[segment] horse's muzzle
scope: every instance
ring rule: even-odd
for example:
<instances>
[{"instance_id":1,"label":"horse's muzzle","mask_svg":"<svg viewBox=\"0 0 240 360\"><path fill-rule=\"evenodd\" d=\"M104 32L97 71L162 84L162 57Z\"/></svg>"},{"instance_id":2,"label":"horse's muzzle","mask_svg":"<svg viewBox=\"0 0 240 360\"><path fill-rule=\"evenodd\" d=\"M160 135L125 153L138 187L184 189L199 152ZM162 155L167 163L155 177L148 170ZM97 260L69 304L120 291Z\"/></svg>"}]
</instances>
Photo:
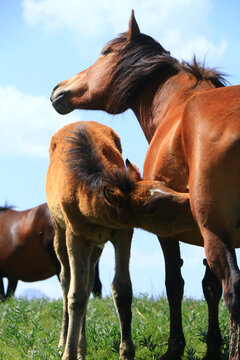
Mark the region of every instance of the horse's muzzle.
<instances>
[{"instance_id":1,"label":"horse's muzzle","mask_svg":"<svg viewBox=\"0 0 240 360\"><path fill-rule=\"evenodd\" d=\"M61 90L57 91L57 86L53 91L50 99L55 110L59 113L63 115L68 113L72 111L73 109L71 105L70 100L72 96L70 91Z\"/></svg>"}]
</instances>

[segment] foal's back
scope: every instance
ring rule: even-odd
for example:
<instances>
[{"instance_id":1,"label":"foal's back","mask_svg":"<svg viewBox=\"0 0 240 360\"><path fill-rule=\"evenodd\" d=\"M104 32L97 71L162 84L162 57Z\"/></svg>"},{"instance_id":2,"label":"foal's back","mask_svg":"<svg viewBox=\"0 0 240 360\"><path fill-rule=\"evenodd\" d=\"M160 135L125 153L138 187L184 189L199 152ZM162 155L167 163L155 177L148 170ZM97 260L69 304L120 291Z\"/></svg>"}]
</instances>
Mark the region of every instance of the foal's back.
<instances>
[{"instance_id":1,"label":"foal's back","mask_svg":"<svg viewBox=\"0 0 240 360\"><path fill-rule=\"evenodd\" d=\"M58 131L52 138L49 151L50 161L47 177L46 188L48 205L53 216L60 226L64 229L66 225L66 213L70 217L72 226L74 226L75 222L81 223L81 228L91 222L102 224L104 223L104 207L96 193L96 186L101 186L103 181L105 181L109 178L121 168L125 168L121 153L121 146L119 137L112 129L104 125L90 121L85 122L78 122L67 125Z\"/></svg>"}]
</instances>

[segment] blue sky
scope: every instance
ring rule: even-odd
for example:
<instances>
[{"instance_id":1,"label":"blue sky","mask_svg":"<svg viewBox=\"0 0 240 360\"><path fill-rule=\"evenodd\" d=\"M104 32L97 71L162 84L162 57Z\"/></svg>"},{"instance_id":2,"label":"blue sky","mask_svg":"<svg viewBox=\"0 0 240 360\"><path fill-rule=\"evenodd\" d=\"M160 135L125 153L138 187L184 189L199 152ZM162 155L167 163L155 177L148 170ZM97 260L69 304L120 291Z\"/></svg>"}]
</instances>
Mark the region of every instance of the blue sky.
<instances>
[{"instance_id":1,"label":"blue sky","mask_svg":"<svg viewBox=\"0 0 240 360\"><path fill-rule=\"evenodd\" d=\"M194 54L209 67L215 67L230 75L228 79L232 85L240 83L239 17L240 11L240 2L232 0L227 2L214 0L123 0L119 2L90 0L86 1L78 0L3 0L0 4L0 47L1 51L0 64L0 156L1 170L0 183L1 187L0 206L6 202L16 206L16 210L24 210L45 202L45 178L48 165L48 146L52 135L65 124L81 120L95 120L110 126L121 136L124 158L129 157L141 170L148 145L131 110L115 117L98 111L77 111L65 116L58 115L51 106L49 99L53 87L60 81L64 80L91 65L97 58L103 45L118 34L127 30L131 9L135 9L135 14L141 31L155 38L178 59L190 60ZM165 274L162 253L156 237L139 229L134 235L131 260L131 273L134 294L145 293L156 296L164 293ZM185 296L202 297L201 281L204 273L202 262L204 250L195 246L181 245L182 256L184 263L182 271L185 282ZM107 244L100 262L100 273L105 294L109 294L114 271L114 256L111 244ZM38 288L48 296L55 297L61 296L61 290L57 279L54 277L48 280L30 284L20 283L17 290L17 296L27 288Z\"/></svg>"}]
</instances>

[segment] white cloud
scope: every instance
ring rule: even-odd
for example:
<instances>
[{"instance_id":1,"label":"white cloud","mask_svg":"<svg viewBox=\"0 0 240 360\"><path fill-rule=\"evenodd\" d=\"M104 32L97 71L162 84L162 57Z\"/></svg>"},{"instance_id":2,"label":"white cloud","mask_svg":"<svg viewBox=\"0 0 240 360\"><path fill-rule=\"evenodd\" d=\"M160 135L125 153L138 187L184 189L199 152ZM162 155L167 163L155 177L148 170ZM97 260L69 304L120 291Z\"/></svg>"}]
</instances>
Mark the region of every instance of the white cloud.
<instances>
[{"instance_id":1,"label":"white cloud","mask_svg":"<svg viewBox=\"0 0 240 360\"><path fill-rule=\"evenodd\" d=\"M81 47L84 40L87 40L92 43L99 41L100 37L104 37L104 41L109 40L118 33L127 30L128 22L131 10L135 10L136 17L142 31L152 36L159 41L176 56L183 58L189 59L193 53L198 54L203 58L210 51L210 56L220 57L226 49L227 45L223 39L218 39L217 42L209 39L210 28L209 17L212 7L211 0L173 0L169 1L161 0L157 2L154 0L124 0L113 3L109 0L98 1L94 0L85 1L73 0L23 0L22 5L24 18L30 24L41 28L48 32L53 32L59 29L68 29L77 42L81 40ZM103 44L101 42L99 49Z\"/></svg>"},{"instance_id":2,"label":"white cloud","mask_svg":"<svg viewBox=\"0 0 240 360\"><path fill-rule=\"evenodd\" d=\"M52 107L49 99L43 96L35 96L23 93L11 86L5 87L0 87L0 125L1 129L0 138L0 154L13 154L35 156L48 157L48 149L51 138L54 133L63 126L70 122L79 121L79 117L74 114L71 114L64 117L56 113L56 112Z\"/></svg>"}]
</instances>

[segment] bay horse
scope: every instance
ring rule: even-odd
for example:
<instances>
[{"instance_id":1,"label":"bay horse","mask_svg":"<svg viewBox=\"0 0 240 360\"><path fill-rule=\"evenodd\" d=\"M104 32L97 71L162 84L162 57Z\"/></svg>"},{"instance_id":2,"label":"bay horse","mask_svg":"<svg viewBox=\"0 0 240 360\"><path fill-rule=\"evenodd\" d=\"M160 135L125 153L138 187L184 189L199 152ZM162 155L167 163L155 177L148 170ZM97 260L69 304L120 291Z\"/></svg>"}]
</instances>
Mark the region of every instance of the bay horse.
<instances>
[{"instance_id":1,"label":"bay horse","mask_svg":"<svg viewBox=\"0 0 240 360\"><path fill-rule=\"evenodd\" d=\"M44 280L54 275L59 276L60 268L60 264L56 256L53 245L54 233L54 229L48 207L46 203L40 205L30 209L22 211L15 211L12 206L7 206L0 207L0 299L4 300L14 295L18 281L31 282ZM101 293L101 283L98 276L98 268L94 285L94 294L99 296ZM7 292L4 289L3 278L8 278L8 283Z\"/></svg>"},{"instance_id":2,"label":"bay horse","mask_svg":"<svg viewBox=\"0 0 240 360\"><path fill-rule=\"evenodd\" d=\"M218 324L218 305L223 289L224 297L230 318L229 360L240 360L240 274L236 259L235 248L240 246L239 239L240 231L239 220L240 192L239 187L240 119L240 86L227 86L223 76L214 69L208 69L200 65L195 57L192 63L180 62L171 56L157 41L141 32L132 11L128 30L104 46L98 59L92 66L67 80L60 82L54 89L51 97L52 105L61 114L66 114L75 109L103 110L111 114L121 113L132 108L150 145L144 162L143 179L164 181L173 190L189 194L191 210L203 238L201 243L190 232L185 234L185 241L191 244L203 244L205 251L207 268L203 283L203 288L209 309L209 326L207 338L207 352L205 359L220 359L221 336ZM178 235L170 239L159 238L164 254L166 269L166 286L170 309L170 333L167 352L161 359L181 359L185 345L181 315L181 305L184 283L181 274L182 261L180 255Z\"/></svg>"},{"instance_id":3,"label":"bay horse","mask_svg":"<svg viewBox=\"0 0 240 360\"><path fill-rule=\"evenodd\" d=\"M131 336L131 314L132 288L129 271L129 262L131 241L134 227L149 228L162 236L166 236L196 229L197 227L191 213L188 194L179 193L169 188L160 181L142 181L140 174L136 167L127 160L125 168L121 153L121 146L119 137L110 127L91 121L70 124L59 130L52 138L49 150L50 160L46 181L47 201L53 221L55 231L54 246L61 265L61 272L60 276L63 294L63 320L59 346L65 348L62 359L84 360L86 353L85 324L85 316L89 295L92 288L94 265L100 256L105 243L109 240L114 244L116 263L115 274L112 286L113 299L120 320L121 332L120 357L124 360L133 360L135 352Z\"/></svg>"}]
</instances>

